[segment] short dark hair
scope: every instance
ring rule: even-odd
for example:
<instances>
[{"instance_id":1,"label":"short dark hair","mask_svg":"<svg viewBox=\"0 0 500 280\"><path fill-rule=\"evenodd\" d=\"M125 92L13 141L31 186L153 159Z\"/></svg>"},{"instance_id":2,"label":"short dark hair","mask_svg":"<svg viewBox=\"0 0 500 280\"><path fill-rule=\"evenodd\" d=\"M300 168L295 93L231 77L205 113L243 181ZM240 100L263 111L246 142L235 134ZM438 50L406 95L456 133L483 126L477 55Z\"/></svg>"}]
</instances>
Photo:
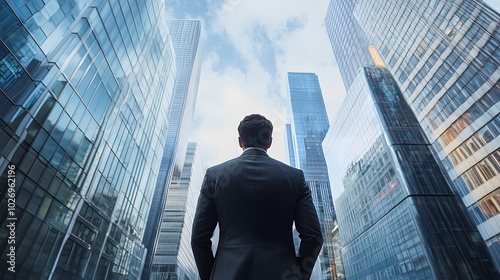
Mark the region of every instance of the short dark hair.
<instances>
[{"instance_id":1,"label":"short dark hair","mask_svg":"<svg viewBox=\"0 0 500 280\"><path fill-rule=\"evenodd\" d=\"M238 127L238 132L241 139L245 147L256 147L260 148L267 149L271 139L273 128L273 126L271 122L263 116L259 114L252 114L245 117L240 123Z\"/></svg>"}]
</instances>

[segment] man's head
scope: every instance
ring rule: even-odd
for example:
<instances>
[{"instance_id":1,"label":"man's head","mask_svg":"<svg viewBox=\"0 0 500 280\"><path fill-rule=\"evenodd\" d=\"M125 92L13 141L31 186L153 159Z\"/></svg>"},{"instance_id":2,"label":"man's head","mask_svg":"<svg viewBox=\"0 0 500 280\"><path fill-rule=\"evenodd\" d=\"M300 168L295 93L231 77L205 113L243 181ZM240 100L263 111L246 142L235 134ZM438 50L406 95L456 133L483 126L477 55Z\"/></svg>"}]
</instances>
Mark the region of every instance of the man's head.
<instances>
[{"instance_id":1,"label":"man's head","mask_svg":"<svg viewBox=\"0 0 500 280\"><path fill-rule=\"evenodd\" d=\"M239 143L241 148L255 147L260 148L267 150L271 146L273 126L271 122L263 116L258 114L252 114L245 117L240 123L238 127L239 137Z\"/></svg>"}]
</instances>

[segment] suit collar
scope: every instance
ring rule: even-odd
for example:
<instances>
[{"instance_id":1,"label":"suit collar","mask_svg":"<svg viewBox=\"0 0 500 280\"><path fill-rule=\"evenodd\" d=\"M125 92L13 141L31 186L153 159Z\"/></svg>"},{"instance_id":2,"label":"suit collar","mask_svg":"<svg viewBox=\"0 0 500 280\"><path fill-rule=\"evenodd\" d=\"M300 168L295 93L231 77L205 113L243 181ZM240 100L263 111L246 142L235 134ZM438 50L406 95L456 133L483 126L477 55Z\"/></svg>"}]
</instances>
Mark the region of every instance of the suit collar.
<instances>
[{"instance_id":1,"label":"suit collar","mask_svg":"<svg viewBox=\"0 0 500 280\"><path fill-rule=\"evenodd\" d=\"M242 155L263 155L268 156L267 152L263 149L254 147L250 147L245 149Z\"/></svg>"}]
</instances>

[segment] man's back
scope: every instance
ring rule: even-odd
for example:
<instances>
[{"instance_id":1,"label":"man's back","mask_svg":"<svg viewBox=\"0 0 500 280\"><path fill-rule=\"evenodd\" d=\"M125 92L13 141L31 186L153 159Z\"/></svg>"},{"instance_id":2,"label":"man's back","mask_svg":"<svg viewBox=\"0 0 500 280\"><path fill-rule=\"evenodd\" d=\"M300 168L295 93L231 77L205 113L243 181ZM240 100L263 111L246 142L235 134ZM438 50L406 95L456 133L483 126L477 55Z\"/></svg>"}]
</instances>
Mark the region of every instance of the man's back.
<instances>
[{"instance_id":1,"label":"man's back","mask_svg":"<svg viewBox=\"0 0 500 280\"><path fill-rule=\"evenodd\" d=\"M202 279L295 279L308 278L322 244L321 231L309 190L305 184L303 172L270 158L263 149L249 148L239 157L211 168L207 171L200 196L192 234L193 250ZM211 254L209 239L218 221L220 230L219 242L215 260L207 254ZM292 225L294 221L301 237L300 258L295 257L292 233Z\"/></svg>"}]
</instances>

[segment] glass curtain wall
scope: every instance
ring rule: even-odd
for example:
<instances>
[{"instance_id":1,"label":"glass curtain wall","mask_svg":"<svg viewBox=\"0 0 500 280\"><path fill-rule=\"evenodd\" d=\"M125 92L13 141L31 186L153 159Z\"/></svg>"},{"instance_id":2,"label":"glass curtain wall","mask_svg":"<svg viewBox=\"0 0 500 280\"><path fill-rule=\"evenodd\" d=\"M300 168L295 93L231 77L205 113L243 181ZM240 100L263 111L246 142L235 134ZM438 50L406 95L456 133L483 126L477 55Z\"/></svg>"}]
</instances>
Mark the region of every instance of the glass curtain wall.
<instances>
[{"instance_id":1,"label":"glass curtain wall","mask_svg":"<svg viewBox=\"0 0 500 280\"><path fill-rule=\"evenodd\" d=\"M362 68L353 82L345 100L323 144L326 153L338 223L343 261L347 278L396 279L433 279L466 278L494 279L497 275L485 245L457 195L451 190L432 153L427 140L410 108L404 99L390 72L384 68Z\"/></svg>"},{"instance_id":2,"label":"glass curtain wall","mask_svg":"<svg viewBox=\"0 0 500 280\"><path fill-rule=\"evenodd\" d=\"M452 187L459 195L489 248L498 269L500 269L500 128L499 124L500 78L500 15L480 0L442 0L408 1L392 0L344 1L330 1L325 22L341 72L352 72L360 67L374 63L366 57L368 45L374 45L395 79L433 148L436 157L452 182ZM349 79L343 74L344 83L349 87ZM362 41L350 39L362 37Z\"/></svg>"},{"instance_id":3,"label":"glass curtain wall","mask_svg":"<svg viewBox=\"0 0 500 280\"><path fill-rule=\"evenodd\" d=\"M158 173L168 125L167 112L174 84L175 68L173 47L170 39L162 1L111 0L107 1L22 1L0 0L0 207L0 240L6 240L7 213L7 168L15 166L15 238L16 266L15 273L8 271L6 259L11 246L4 242L0 244L0 279L136 279L140 276L146 251L141 242L152 197L153 186Z\"/></svg>"}]
</instances>

